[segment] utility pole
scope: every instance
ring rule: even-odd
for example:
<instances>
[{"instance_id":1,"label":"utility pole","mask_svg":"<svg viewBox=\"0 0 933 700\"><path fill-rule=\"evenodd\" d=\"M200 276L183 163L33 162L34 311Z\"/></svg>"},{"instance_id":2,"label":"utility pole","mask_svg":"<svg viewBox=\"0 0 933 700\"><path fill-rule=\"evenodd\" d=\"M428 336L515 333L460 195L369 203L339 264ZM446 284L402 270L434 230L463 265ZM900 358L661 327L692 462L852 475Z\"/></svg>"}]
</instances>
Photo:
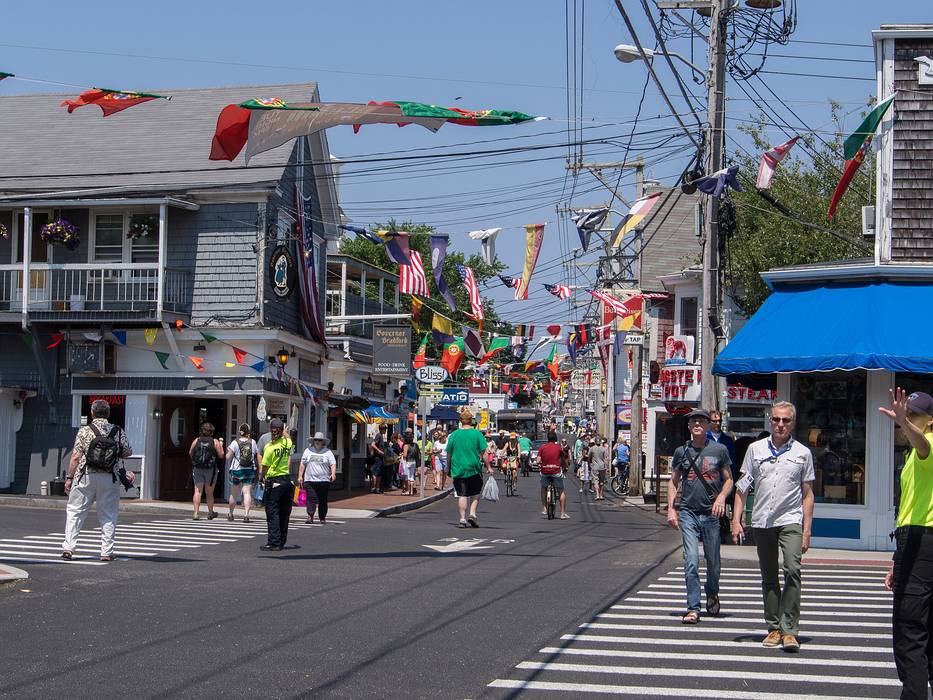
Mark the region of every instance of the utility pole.
<instances>
[{"instance_id":1,"label":"utility pole","mask_svg":"<svg viewBox=\"0 0 933 700\"><path fill-rule=\"evenodd\" d=\"M722 381L712 375L711 369L719 347L719 340L722 334L720 304L721 294L719 199L709 196L704 220L703 271L701 327L701 405L708 410L722 410L723 396ZM707 159L705 172L712 174L722 168L726 72L725 68L726 28L728 0L712 0L712 12L710 20L709 51Z\"/></svg>"}]
</instances>

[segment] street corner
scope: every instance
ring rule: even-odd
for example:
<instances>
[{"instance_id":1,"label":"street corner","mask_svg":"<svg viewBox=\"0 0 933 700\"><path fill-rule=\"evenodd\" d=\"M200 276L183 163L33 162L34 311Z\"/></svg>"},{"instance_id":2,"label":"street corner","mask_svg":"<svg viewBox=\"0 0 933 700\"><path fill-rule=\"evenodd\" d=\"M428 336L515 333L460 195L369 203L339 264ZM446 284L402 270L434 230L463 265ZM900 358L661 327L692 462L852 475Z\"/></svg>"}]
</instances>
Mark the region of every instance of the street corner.
<instances>
[{"instance_id":1,"label":"street corner","mask_svg":"<svg viewBox=\"0 0 933 700\"><path fill-rule=\"evenodd\" d=\"M28 572L22 569L4 564L0 563L0 590L11 587L20 582L28 580L29 576Z\"/></svg>"}]
</instances>

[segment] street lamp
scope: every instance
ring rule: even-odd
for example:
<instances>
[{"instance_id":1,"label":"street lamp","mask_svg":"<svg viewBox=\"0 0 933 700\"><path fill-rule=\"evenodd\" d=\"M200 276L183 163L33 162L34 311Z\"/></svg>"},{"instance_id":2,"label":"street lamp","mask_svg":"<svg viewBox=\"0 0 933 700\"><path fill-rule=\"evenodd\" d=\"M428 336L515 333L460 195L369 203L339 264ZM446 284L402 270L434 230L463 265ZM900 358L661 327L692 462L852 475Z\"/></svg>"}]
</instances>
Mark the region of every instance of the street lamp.
<instances>
[{"instance_id":1,"label":"street lamp","mask_svg":"<svg viewBox=\"0 0 933 700\"><path fill-rule=\"evenodd\" d=\"M279 364L283 367L287 366L290 356L290 352L283 347L276 353L276 359Z\"/></svg>"},{"instance_id":2,"label":"street lamp","mask_svg":"<svg viewBox=\"0 0 933 700\"><path fill-rule=\"evenodd\" d=\"M627 63L642 60L642 55L636 46L624 44L619 44L614 49L614 55L620 62ZM657 55L666 55L678 59L688 66L700 77L704 77L704 72L679 53L655 51L648 48L643 48L644 56L650 61Z\"/></svg>"}]
</instances>

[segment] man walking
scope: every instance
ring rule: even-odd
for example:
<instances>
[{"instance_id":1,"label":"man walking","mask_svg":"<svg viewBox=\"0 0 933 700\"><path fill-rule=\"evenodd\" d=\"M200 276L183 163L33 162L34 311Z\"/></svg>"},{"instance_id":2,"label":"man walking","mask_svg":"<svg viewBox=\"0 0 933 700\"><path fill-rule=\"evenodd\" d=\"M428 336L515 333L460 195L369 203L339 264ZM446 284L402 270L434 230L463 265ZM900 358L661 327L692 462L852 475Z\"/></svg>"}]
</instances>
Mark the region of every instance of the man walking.
<instances>
[{"instance_id":1,"label":"man walking","mask_svg":"<svg viewBox=\"0 0 933 700\"><path fill-rule=\"evenodd\" d=\"M603 487L606 482L609 459L609 452L605 439L597 437L596 442L590 449L589 453L593 482L595 486L595 500L604 500L603 493Z\"/></svg>"},{"instance_id":2,"label":"man walking","mask_svg":"<svg viewBox=\"0 0 933 700\"><path fill-rule=\"evenodd\" d=\"M721 607L719 597L720 559L720 519L725 511L725 501L733 486L729 454L724 446L707 438L711 415L703 409L695 409L687 415L687 424L691 438L686 444L677 448L673 454L671 480L668 492L668 523L682 532L684 556L684 571L687 593L687 611L682 618L683 624L698 624L700 617L699 541L702 537L706 571L705 588L707 601L706 608L709 614L718 615Z\"/></svg>"},{"instance_id":3,"label":"man walking","mask_svg":"<svg viewBox=\"0 0 933 700\"><path fill-rule=\"evenodd\" d=\"M125 433L121 427L109 423L110 406L108 402L98 399L91 404L91 423L78 430L66 476L65 489L69 496L66 511L66 522L62 559L71 560L77 545L77 540L91 505L95 503L101 531L101 561L113 561L115 531L118 513L120 483L117 478L118 462L120 458L131 456L132 450ZM135 474L131 472L125 475L129 483L134 482Z\"/></svg>"},{"instance_id":4,"label":"man walking","mask_svg":"<svg viewBox=\"0 0 933 700\"><path fill-rule=\"evenodd\" d=\"M761 644L766 647L781 647L788 652L798 652L800 648L798 639L801 590L801 556L809 549L814 501L812 486L815 476L812 455L808 448L793 438L796 416L795 406L788 402L778 402L772 407L771 436L751 443L743 462L735 500L732 529L733 538L739 544L744 538L744 508L749 487L754 487L755 497L751 521L758 555L768 633ZM778 569L778 554L779 548L783 559L784 587L782 591Z\"/></svg>"},{"instance_id":5,"label":"man walking","mask_svg":"<svg viewBox=\"0 0 933 700\"><path fill-rule=\"evenodd\" d=\"M458 498L459 527L464 528L470 527L478 528L477 509L483 485L482 474L483 453L487 448L487 442L482 432L473 427L473 416L469 409L464 409L460 414L461 428L452 432L447 441L447 454L455 492ZM493 473L491 466L487 472Z\"/></svg>"},{"instance_id":6,"label":"man walking","mask_svg":"<svg viewBox=\"0 0 933 700\"><path fill-rule=\"evenodd\" d=\"M270 431L272 439L266 446L262 456L259 478L264 485L267 527L267 544L260 547L262 551L282 551L287 541L289 520L294 492L294 485L289 474L290 458L293 444L290 438L284 434L284 423L279 419L273 419L270 423Z\"/></svg>"}]
</instances>

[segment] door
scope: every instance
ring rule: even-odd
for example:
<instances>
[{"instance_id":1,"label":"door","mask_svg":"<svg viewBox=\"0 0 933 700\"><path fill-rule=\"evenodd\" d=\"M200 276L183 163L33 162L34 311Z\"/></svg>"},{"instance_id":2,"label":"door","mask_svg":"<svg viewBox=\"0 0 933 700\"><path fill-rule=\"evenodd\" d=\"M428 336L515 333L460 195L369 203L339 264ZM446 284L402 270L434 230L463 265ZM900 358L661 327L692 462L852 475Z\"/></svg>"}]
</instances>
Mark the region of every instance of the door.
<instances>
[{"instance_id":1,"label":"door","mask_svg":"<svg viewBox=\"0 0 933 700\"><path fill-rule=\"evenodd\" d=\"M49 262L49 245L43 241L39 236L42 227L49 223L49 213L34 212L32 216L32 231L30 257L30 264L45 264ZM29 307L40 310L49 308L49 301L48 272L44 270L31 270L29 277ZM16 247L14 263L23 263L22 237L24 234L24 216L21 212L17 217L17 227L20 237ZM17 277L17 288L16 299L21 303L23 291L23 272L18 272Z\"/></svg>"},{"instance_id":2,"label":"door","mask_svg":"<svg viewBox=\"0 0 933 700\"><path fill-rule=\"evenodd\" d=\"M160 437L160 460L158 496L160 500L188 500L192 498L193 488L191 477L191 463L188 452L191 443L196 433L194 400L189 398L171 397L162 397L162 413Z\"/></svg>"}]
</instances>

